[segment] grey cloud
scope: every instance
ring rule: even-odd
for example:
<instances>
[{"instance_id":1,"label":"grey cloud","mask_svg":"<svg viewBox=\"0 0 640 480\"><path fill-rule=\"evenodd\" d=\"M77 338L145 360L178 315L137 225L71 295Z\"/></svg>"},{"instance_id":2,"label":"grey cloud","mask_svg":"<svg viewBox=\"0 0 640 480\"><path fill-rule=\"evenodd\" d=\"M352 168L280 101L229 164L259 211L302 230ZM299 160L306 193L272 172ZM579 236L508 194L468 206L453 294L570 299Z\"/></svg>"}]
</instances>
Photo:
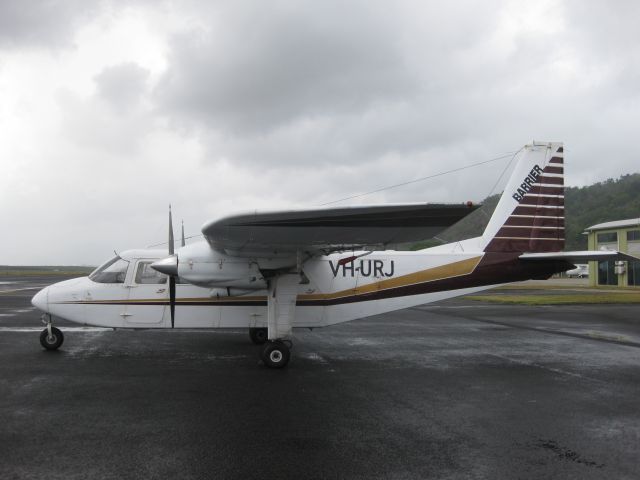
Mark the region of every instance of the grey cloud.
<instances>
[{"instance_id":1,"label":"grey cloud","mask_svg":"<svg viewBox=\"0 0 640 480\"><path fill-rule=\"evenodd\" d=\"M106 67L95 77L96 91L94 95L85 97L63 89L59 90L56 99L61 111L61 133L75 144L83 148L97 152L109 152L127 156L135 154L141 142L156 126L153 115L145 101L149 86L148 81L150 72L134 63L129 62Z\"/></svg>"},{"instance_id":2,"label":"grey cloud","mask_svg":"<svg viewBox=\"0 0 640 480\"><path fill-rule=\"evenodd\" d=\"M398 45L395 22L386 20L376 8L368 8L368 3L309 2L305 3L279 2L267 4L254 3L251 8L242 8L232 4L210 13L212 28L208 31L188 32L173 39L170 60L170 68L157 90L158 98L168 111L188 120L193 119L234 134L261 133L302 118L363 110L380 99L404 97L416 88Z\"/></svg>"},{"instance_id":3,"label":"grey cloud","mask_svg":"<svg viewBox=\"0 0 640 480\"><path fill-rule=\"evenodd\" d=\"M105 103L100 95L83 98L69 91L61 90L57 96L57 102L62 113L60 123L60 131L63 137L67 138L76 145L85 149L93 155L99 155L104 152L122 155L127 157L134 156L146 135L153 131L154 125L153 119L145 108L131 108L125 111L112 108L111 104Z\"/></svg>"},{"instance_id":4,"label":"grey cloud","mask_svg":"<svg viewBox=\"0 0 640 480\"><path fill-rule=\"evenodd\" d=\"M560 20L558 29L525 26L526 14L514 15L510 32L505 34L503 16L516 7L508 2L480 3L470 1L453 10L405 1L386 9L377 3L339 5L325 2L319 10L315 2L296 9L286 2L271 12L254 4L251 10L227 5L204 15L212 28L176 36L171 45L170 68L155 93L164 113L181 124L190 124L213 157L224 156L237 163L251 164L283 171L293 166L342 165L364 166L395 154L396 168L414 171L421 161L433 164L472 163L515 148L532 139L564 140L578 144L592 144L595 135L607 136L609 142L620 141L621 131L601 125L592 112L599 111L618 124L625 115L606 111L613 105L635 97L618 92L621 79L632 85L631 61L624 71L598 54L592 60L581 39L600 15L605 17L606 28L595 29L588 42L604 44L622 12L597 10L578 13L579 5L570 2L545 12L540 19ZM625 34L611 33L618 48L639 38L627 30ZM600 83L590 76L592 62L602 69ZM633 153L628 149L622 157L627 158Z\"/></svg>"},{"instance_id":5,"label":"grey cloud","mask_svg":"<svg viewBox=\"0 0 640 480\"><path fill-rule=\"evenodd\" d=\"M496 21L487 12L492 9L467 2L463 6L470 14L461 18L454 10L435 8L412 2L401 2L392 8L385 3L308 3L301 7L283 1L274 9L254 4L251 9L228 6L208 11L205 17L211 28L191 31L174 38L171 44L170 67L156 90L156 99L165 113L180 125L192 126L213 155L231 157L237 162L267 165L271 168L303 163L368 163L386 154L419 152L461 141L475 131L477 136L487 123L480 117L496 110L494 99L504 92L488 72L506 70L502 58L489 58L487 64L478 64L477 57L482 55L482 47L494 32ZM449 22L456 22L457 29L448 28ZM479 109L471 111L469 106L475 103Z\"/></svg>"},{"instance_id":6,"label":"grey cloud","mask_svg":"<svg viewBox=\"0 0 640 480\"><path fill-rule=\"evenodd\" d=\"M104 69L94 78L97 87L98 95L113 106L118 112L126 112L136 107L147 88L147 84L150 72L136 64L128 62L118 65L108 67Z\"/></svg>"},{"instance_id":7,"label":"grey cloud","mask_svg":"<svg viewBox=\"0 0 640 480\"><path fill-rule=\"evenodd\" d=\"M23 2L8 0L1 0L0 5L0 47L57 47L71 44L75 29L79 23L88 18L97 11L99 3L81 0L67 0L63 1L47 0L34 0L27 2Z\"/></svg>"},{"instance_id":8,"label":"grey cloud","mask_svg":"<svg viewBox=\"0 0 640 480\"><path fill-rule=\"evenodd\" d=\"M164 11L142 8L135 12L160 37L170 31L179 34L167 37L167 71L159 80L134 64L91 66L81 85L94 78L95 95L84 89L66 91L53 100L33 91L34 100L58 107L48 119L31 119L39 164L26 164L32 145L24 141L2 158L26 158L22 177L6 182L2 214L17 226L8 229L31 239L65 225L86 223L85 230L70 230L77 243L57 245L56 256L71 248L67 257L100 259L111 250L163 241L166 233L166 203L173 203L175 212L186 212L187 230L195 233L202 222L238 209L308 207L492 158L534 140L565 140L567 184L585 184L637 170L636 130L640 120L640 31L635 26L639 8L630 3L602 4L573 1L539 3L510 1L440 3L405 0L390 2L287 1L255 2L185 0ZM481 200L488 194L509 159L350 201L344 203ZM36 21L17 17L0 3L0 26L14 18L20 32L0 31L0 45L69 41L85 17L82 6L75 20L61 19L60 30L44 25L32 41L22 27L37 29ZM44 214L33 198L50 198L46 225L28 220ZM23 249L23 262L36 261L33 250L44 256L53 249ZM94 20L106 29L119 20L107 13ZM15 55L13 61L41 61L40 56ZM73 65L73 51L56 59ZM540 10L531 23L529 7ZM100 245L89 245L97 235ZM51 11L52 24L58 13Z\"/></svg>"},{"instance_id":9,"label":"grey cloud","mask_svg":"<svg viewBox=\"0 0 640 480\"><path fill-rule=\"evenodd\" d=\"M149 5L157 9L166 7L166 0L30 0L26 1L6 0L0 0L0 48L40 48L55 49L72 47L76 30L84 24L94 21L106 12L110 15L102 20L112 21L117 19L118 13L126 8Z\"/></svg>"}]
</instances>

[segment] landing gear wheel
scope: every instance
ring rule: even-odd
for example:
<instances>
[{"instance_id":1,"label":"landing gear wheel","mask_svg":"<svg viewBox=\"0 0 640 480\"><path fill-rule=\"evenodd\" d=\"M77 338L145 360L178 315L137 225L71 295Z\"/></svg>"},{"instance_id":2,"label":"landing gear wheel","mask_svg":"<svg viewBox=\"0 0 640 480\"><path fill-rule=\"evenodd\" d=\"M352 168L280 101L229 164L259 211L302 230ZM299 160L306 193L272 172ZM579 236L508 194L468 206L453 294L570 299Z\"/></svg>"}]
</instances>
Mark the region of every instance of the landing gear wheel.
<instances>
[{"instance_id":1,"label":"landing gear wheel","mask_svg":"<svg viewBox=\"0 0 640 480\"><path fill-rule=\"evenodd\" d=\"M268 333L267 328L249 328L249 334L252 342L257 345L262 345L266 343L268 338Z\"/></svg>"},{"instance_id":2,"label":"landing gear wheel","mask_svg":"<svg viewBox=\"0 0 640 480\"><path fill-rule=\"evenodd\" d=\"M48 350L57 350L62 344L64 340L64 337L62 333L59 329L55 327L51 327L51 336L49 333L49 329L45 328L40 335L40 342L43 347Z\"/></svg>"},{"instance_id":3,"label":"landing gear wheel","mask_svg":"<svg viewBox=\"0 0 640 480\"><path fill-rule=\"evenodd\" d=\"M274 341L272 342L268 342L262 353L262 359L268 368L283 368L288 364L290 357L290 350L288 346L281 341Z\"/></svg>"}]
</instances>

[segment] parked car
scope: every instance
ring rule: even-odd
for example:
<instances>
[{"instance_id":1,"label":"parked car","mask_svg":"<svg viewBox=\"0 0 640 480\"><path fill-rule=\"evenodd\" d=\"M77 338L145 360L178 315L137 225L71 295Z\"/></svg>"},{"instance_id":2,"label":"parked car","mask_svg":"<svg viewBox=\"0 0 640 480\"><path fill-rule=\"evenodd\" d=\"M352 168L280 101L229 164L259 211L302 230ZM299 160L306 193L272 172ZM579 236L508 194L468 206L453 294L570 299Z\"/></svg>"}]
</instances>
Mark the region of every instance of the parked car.
<instances>
[{"instance_id":1,"label":"parked car","mask_svg":"<svg viewBox=\"0 0 640 480\"><path fill-rule=\"evenodd\" d=\"M566 272L566 276L569 278L585 278L589 276L588 265L584 264L577 264L575 268Z\"/></svg>"}]
</instances>

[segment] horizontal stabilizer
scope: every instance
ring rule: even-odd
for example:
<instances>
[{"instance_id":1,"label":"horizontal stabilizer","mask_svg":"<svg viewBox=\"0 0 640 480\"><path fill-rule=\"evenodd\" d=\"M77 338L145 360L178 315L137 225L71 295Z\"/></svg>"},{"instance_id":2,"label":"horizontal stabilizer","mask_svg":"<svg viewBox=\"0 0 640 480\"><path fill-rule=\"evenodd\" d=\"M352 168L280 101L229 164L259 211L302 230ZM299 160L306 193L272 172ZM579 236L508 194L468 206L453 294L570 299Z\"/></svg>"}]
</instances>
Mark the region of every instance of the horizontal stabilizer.
<instances>
[{"instance_id":1,"label":"horizontal stabilizer","mask_svg":"<svg viewBox=\"0 0 640 480\"><path fill-rule=\"evenodd\" d=\"M585 263L591 261L605 261L609 260L634 261L640 261L640 258L635 257L618 251L613 251L603 250L601 251L576 251L554 252L530 253L526 253L519 256L520 259L529 261L556 260L564 260L573 263Z\"/></svg>"}]
</instances>

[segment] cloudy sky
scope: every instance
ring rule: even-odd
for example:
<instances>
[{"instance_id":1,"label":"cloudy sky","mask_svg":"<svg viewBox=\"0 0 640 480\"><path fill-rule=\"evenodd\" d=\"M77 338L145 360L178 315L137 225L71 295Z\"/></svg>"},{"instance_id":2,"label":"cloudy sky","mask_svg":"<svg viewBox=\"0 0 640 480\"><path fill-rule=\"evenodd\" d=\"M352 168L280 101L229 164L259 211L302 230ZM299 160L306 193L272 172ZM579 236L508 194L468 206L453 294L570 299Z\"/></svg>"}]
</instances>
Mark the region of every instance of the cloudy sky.
<instances>
[{"instance_id":1,"label":"cloudy sky","mask_svg":"<svg viewBox=\"0 0 640 480\"><path fill-rule=\"evenodd\" d=\"M116 250L150 245L165 240L167 205L172 203L176 219L184 218L187 233L197 233L204 222L233 212L251 209L303 208L501 156L533 140L565 141L568 185L583 185L640 170L638 147L634 143L640 130L640 2L568 1L468 1L446 2L402 1L170 1L0 0L0 264L98 264ZM348 203L481 201L489 193L509 158L480 167L364 197Z\"/></svg>"}]
</instances>

